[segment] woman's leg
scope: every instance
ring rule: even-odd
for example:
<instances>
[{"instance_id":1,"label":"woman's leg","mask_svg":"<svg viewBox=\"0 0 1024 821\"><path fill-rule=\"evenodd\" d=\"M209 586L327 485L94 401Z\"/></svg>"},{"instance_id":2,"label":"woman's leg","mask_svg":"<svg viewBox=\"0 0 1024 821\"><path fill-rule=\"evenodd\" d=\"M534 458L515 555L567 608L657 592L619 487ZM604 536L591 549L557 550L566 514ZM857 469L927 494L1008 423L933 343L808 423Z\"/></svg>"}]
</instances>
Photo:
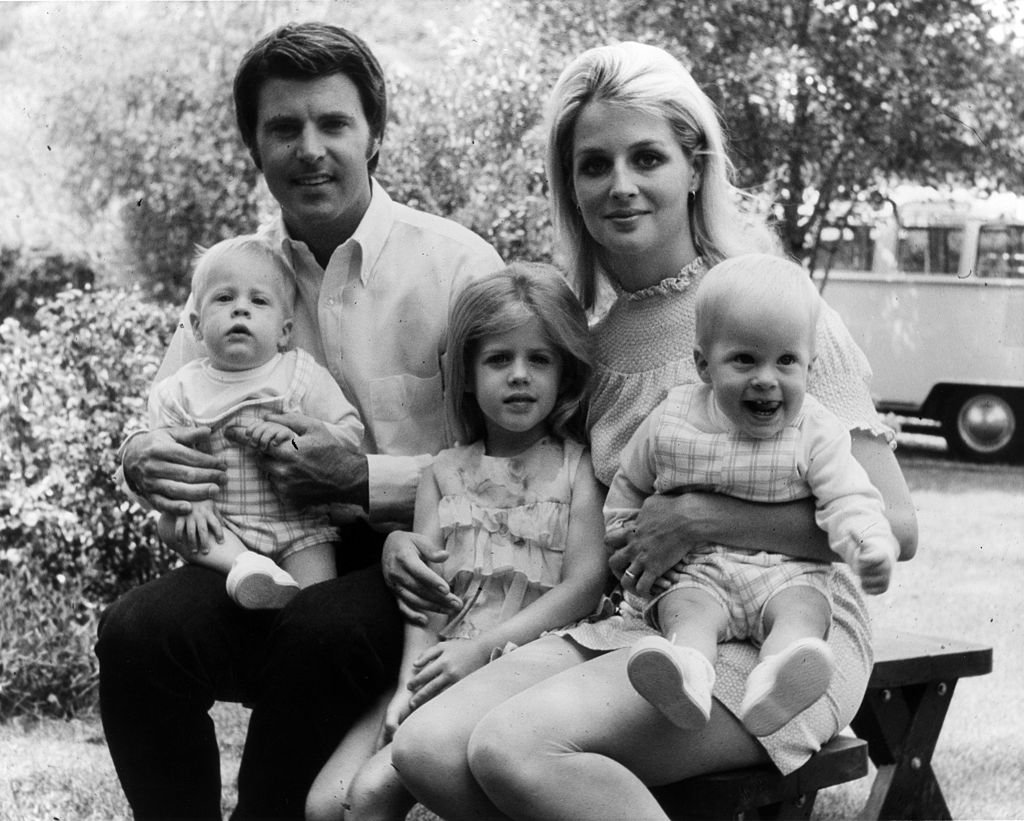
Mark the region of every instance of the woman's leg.
<instances>
[{"instance_id":1,"label":"woman's leg","mask_svg":"<svg viewBox=\"0 0 1024 821\"><path fill-rule=\"evenodd\" d=\"M628 649L605 654L553 676L504 701L478 722L469 742L469 767L477 785L507 817L529 819L662 819L666 817L646 786L668 783L697 774L765 762L768 755L735 718L716 701L708 724L696 733L675 728L635 692L627 679L625 665Z\"/></svg>"},{"instance_id":2,"label":"woman's leg","mask_svg":"<svg viewBox=\"0 0 1024 821\"><path fill-rule=\"evenodd\" d=\"M532 685L562 671L579 665L586 657L573 643L558 637L547 637L528 644L476 671L413 712L398 729L393 744L392 761L406 785L419 801L448 821L489 819L502 816L478 786L469 769L467 753L469 739L480 719L495 706Z\"/></svg>"}]
</instances>

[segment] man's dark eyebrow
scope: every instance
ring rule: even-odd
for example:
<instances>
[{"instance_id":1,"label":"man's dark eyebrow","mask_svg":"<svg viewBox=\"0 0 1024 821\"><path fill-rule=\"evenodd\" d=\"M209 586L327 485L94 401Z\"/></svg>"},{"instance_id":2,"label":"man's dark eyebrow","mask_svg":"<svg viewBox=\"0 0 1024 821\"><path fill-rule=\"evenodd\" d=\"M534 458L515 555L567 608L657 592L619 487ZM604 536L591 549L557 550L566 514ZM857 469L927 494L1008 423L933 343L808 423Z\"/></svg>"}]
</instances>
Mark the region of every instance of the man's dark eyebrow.
<instances>
[{"instance_id":1,"label":"man's dark eyebrow","mask_svg":"<svg viewBox=\"0 0 1024 821\"><path fill-rule=\"evenodd\" d=\"M262 122L262 126L265 127L292 124L298 121L299 118L291 115L282 114L278 115L273 115L269 117Z\"/></svg>"},{"instance_id":2,"label":"man's dark eyebrow","mask_svg":"<svg viewBox=\"0 0 1024 821\"><path fill-rule=\"evenodd\" d=\"M276 115L272 115L262 122L260 127L264 129L271 129L286 126L293 126L298 124L302 119L301 117L289 114L280 114ZM356 121L355 116L343 110L331 110L317 114L317 121L321 121L339 122L345 124L350 124Z\"/></svg>"}]
</instances>

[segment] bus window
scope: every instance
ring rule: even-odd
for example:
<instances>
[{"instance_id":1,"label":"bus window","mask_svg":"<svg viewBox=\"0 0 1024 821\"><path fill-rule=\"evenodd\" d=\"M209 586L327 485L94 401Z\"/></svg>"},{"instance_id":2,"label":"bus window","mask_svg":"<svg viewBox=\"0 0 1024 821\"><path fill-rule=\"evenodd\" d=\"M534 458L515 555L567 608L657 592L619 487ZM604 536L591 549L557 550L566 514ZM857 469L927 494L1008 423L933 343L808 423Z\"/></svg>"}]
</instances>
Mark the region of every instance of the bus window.
<instances>
[{"instance_id":1,"label":"bus window","mask_svg":"<svg viewBox=\"0 0 1024 821\"><path fill-rule=\"evenodd\" d=\"M954 275L958 273L963 232L963 228L935 227L923 227L919 228L905 228L900 231L899 252L899 269L908 273L921 273Z\"/></svg>"},{"instance_id":2,"label":"bus window","mask_svg":"<svg viewBox=\"0 0 1024 821\"><path fill-rule=\"evenodd\" d=\"M833 246L834 250L831 259L831 268L839 270L862 271L872 271L874 240L874 231L871 226L863 225L844 226L841 235L837 237Z\"/></svg>"},{"instance_id":3,"label":"bus window","mask_svg":"<svg viewBox=\"0 0 1024 821\"><path fill-rule=\"evenodd\" d=\"M982 225L979 232L977 264L977 276L981 278L1024 278L1024 225Z\"/></svg>"}]
</instances>

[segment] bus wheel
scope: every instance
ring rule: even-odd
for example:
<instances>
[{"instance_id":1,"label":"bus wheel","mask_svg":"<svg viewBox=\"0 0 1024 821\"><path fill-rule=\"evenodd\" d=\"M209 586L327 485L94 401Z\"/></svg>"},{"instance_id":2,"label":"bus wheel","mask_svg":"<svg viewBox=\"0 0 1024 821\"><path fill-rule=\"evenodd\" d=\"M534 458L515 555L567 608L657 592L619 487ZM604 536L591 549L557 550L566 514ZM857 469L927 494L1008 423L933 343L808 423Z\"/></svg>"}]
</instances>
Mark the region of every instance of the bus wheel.
<instances>
[{"instance_id":1,"label":"bus wheel","mask_svg":"<svg viewBox=\"0 0 1024 821\"><path fill-rule=\"evenodd\" d=\"M943 434L951 451L964 458L980 462L1008 461L1019 452L1024 441L1024 431L1021 426L1021 411L1022 403L1011 394L980 388L958 392L952 395L946 404L942 425Z\"/></svg>"}]
</instances>

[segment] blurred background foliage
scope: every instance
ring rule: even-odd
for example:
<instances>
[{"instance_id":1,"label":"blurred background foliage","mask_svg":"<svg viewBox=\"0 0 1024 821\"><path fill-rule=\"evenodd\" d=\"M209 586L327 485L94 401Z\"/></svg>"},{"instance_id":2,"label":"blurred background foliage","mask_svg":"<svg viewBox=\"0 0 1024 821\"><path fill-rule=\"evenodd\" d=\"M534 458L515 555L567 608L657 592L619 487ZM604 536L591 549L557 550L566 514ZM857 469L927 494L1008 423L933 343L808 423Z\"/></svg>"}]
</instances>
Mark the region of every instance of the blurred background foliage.
<instances>
[{"instance_id":1,"label":"blurred background foliage","mask_svg":"<svg viewBox=\"0 0 1024 821\"><path fill-rule=\"evenodd\" d=\"M8 606L0 624L0 718L17 712L71 714L94 699L95 673L90 640L99 608L122 591L171 566L146 513L123 497L113 482L117 446L144 415L145 394L185 299L194 249L254 228L274 207L236 132L229 87L238 58L259 35L288 20L323 19L350 27L370 42L390 77L391 110L378 177L394 198L463 223L491 241L505 258L551 260L553 252L543 170L541 119L546 94L566 61L589 45L634 38L662 45L683 60L721 108L731 136L739 184L761 197L794 256L810 257L827 208L906 182L987 192L1024 190L1024 95L1024 54L1020 0L516 0L360 0L255 2L38 2L0 4L0 317L0 458L0 592Z\"/></svg>"}]
</instances>

